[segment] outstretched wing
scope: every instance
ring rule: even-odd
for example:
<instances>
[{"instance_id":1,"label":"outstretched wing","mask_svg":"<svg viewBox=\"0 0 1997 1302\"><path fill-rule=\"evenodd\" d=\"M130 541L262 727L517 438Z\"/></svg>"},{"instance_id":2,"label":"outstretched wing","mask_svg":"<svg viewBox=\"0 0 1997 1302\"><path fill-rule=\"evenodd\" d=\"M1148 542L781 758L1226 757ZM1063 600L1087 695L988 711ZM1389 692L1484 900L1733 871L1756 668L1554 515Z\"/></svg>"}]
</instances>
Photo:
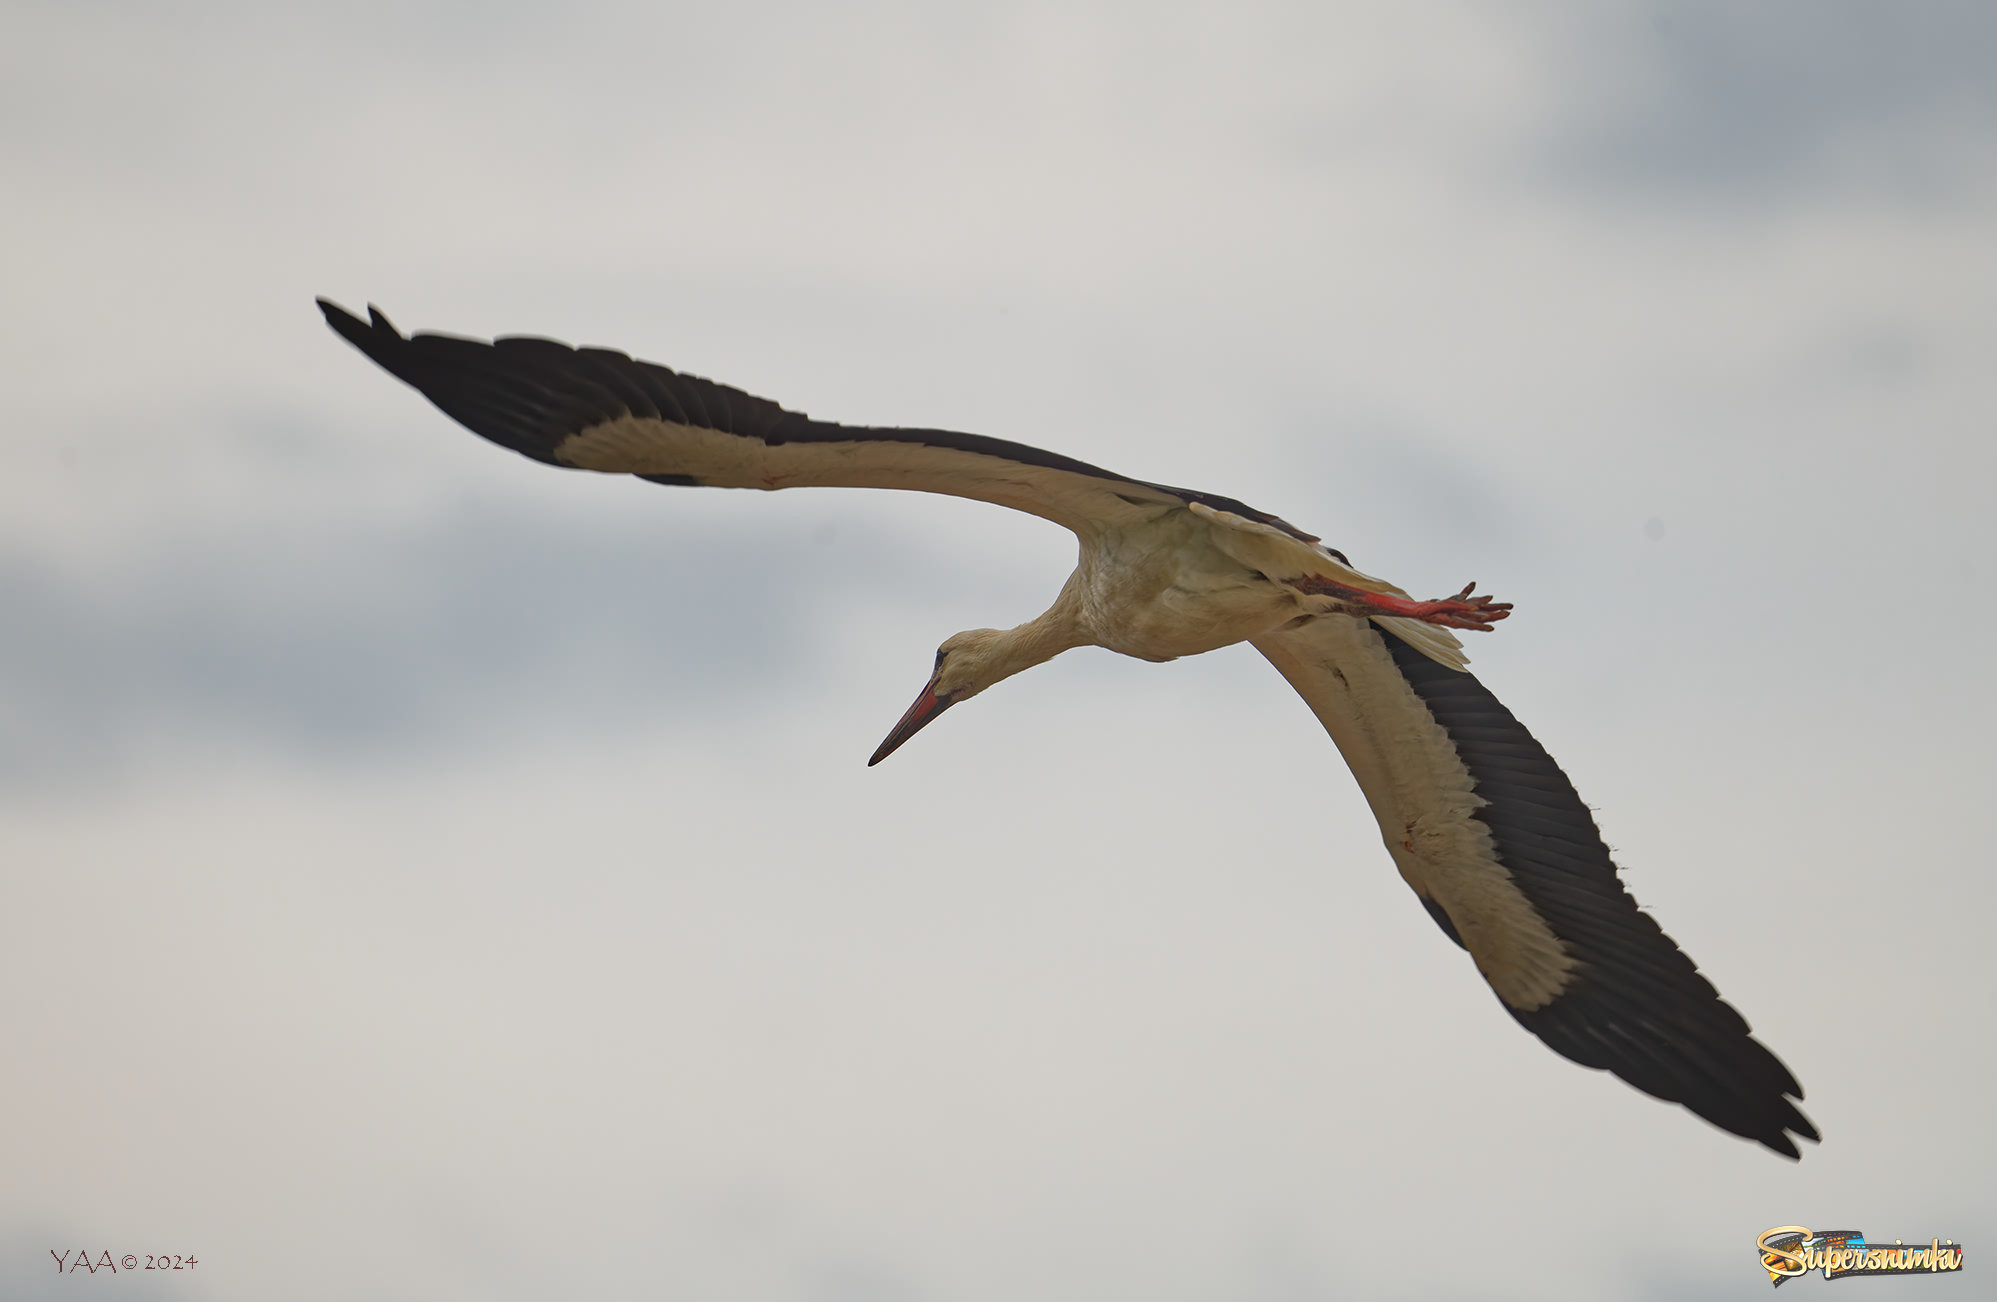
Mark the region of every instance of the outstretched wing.
<instances>
[{"instance_id":1,"label":"outstretched wing","mask_svg":"<svg viewBox=\"0 0 1997 1302\"><path fill-rule=\"evenodd\" d=\"M1799 1155L1791 1134L1816 1141L1819 1133L1790 1100L1804 1097L1793 1076L1627 892L1589 811L1545 749L1473 675L1442 664L1364 620L1329 617L1254 642L1305 699L1343 753L1371 806L1397 867L1444 932L1467 951L1510 1014L1557 1052L1587 1067L1606 1069L1646 1093L1681 1104L1713 1124L1793 1158Z\"/></svg>"},{"instance_id":2,"label":"outstretched wing","mask_svg":"<svg viewBox=\"0 0 1997 1302\"><path fill-rule=\"evenodd\" d=\"M375 308L365 323L332 302L318 300L330 328L476 434L537 460L570 468L632 474L664 484L769 489L803 486L895 488L972 498L1038 515L1082 534L1198 502L1266 524L1308 544L1316 539L1281 520L1229 498L1129 479L1092 465L1019 443L941 430L848 426L816 420L732 388L599 348L576 349L547 339L516 337L487 342L434 334L405 337Z\"/></svg>"}]
</instances>

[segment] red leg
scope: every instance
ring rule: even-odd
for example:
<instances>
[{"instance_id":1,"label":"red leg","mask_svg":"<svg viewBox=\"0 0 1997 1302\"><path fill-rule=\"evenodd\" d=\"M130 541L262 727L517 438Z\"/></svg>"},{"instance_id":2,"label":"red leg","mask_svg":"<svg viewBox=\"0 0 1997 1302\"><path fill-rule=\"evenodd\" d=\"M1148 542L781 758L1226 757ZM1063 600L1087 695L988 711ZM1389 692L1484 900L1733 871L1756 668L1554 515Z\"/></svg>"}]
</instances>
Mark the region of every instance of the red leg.
<instances>
[{"instance_id":1,"label":"red leg","mask_svg":"<svg viewBox=\"0 0 1997 1302\"><path fill-rule=\"evenodd\" d=\"M1475 583L1468 584L1452 598L1429 601L1417 601L1392 595L1370 593L1314 575L1291 581L1291 586L1308 593L1333 597L1344 604L1359 608L1360 612L1416 619L1441 626L1472 631L1488 631L1495 622L1508 617L1513 604L1496 602L1489 595L1471 596Z\"/></svg>"}]
</instances>

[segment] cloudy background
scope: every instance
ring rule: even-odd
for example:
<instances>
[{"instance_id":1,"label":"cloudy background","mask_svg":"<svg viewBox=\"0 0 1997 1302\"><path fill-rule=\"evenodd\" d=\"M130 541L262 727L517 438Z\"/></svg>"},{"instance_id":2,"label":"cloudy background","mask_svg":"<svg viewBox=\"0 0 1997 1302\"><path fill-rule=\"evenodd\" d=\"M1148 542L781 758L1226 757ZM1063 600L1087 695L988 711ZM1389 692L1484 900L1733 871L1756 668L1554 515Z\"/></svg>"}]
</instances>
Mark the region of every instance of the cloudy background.
<instances>
[{"instance_id":1,"label":"cloudy background","mask_svg":"<svg viewBox=\"0 0 1997 1302\"><path fill-rule=\"evenodd\" d=\"M1763 1296L1751 1241L1777 1223L1993 1243L1992 1017L1993 414L1997 414L1997 20L1983 3L1161 5L11 4L0 11L0 1099L0 1294L31 1299L684 1298L819 1302L1035 1299L1676 1299ZM1237 496L1295 520L1422 595L1478 580L1519 610L1471 648L1480 671L1575 775L1640 897L1802 1078L1826 1142L1794 1165L1554 1056L1515 1027L1398 881L1339 757L1280 679L1246 649L1160 667L1079 651L1000 688L871 772L862 766L952 631L1036 615L1072 564L1073 540L1029 517L914 495L700 493L554 471L483 445L327 333L314 294L426 328L609 344L836 419L970 429ZM50 1252L194 1254L194 1273L62 1277ZM1967 1280L1867 1281L1868 1298L1969 1296Z\"/></svg>"}]
</instances>

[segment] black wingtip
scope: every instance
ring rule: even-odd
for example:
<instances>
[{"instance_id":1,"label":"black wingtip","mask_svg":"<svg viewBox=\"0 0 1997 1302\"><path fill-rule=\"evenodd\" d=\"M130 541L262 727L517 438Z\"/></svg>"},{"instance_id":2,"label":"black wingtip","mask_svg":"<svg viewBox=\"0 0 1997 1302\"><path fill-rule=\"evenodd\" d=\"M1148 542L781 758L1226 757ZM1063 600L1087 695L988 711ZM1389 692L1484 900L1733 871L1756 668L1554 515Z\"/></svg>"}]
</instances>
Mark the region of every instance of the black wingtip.
<instances>
[{"instance_id":1,"label":"black wingtip","mask_svg":"<svg viewBox=\"0 0 1997 1302\"><path fill-rule=\"evenodd\" d=\"M320 297L315 300L328 326L347 340L359 346L363 338L370 333L369 326L338 303L324 297Z\"/></svg>"},{"instance_id":2,"label":"black wingtip","mask_svg":"<svg viewBox=\"0 0 1997 1302\"><path fill-rule=\"evenodd\" d=\"M365 322L340 305L325 297L320 297L315 300L330 328L365 355L391 373L405 379L400 355L409 342L375 306L369 305L369 320Z\"/></svg>"},{"instance_id":3,"label":"black wingtip","mask_svg":"<svg viewBox=\"0 0 1997 1302\"><path fill-rule=\"evenodd\" d=\"M1801 1154L1796 1141L1806 1141L1813 1144L1822 1142L1818 1128L1791 1102L1788 1107L1790 1115L1784 1123L1786 1130L1793 1133L1794 1138L1788 1133L1777 1135L1782 1146L1763 1140L1769 1147L1795 1160L1800 1160ZM1798 1090L1793 1097L1800 1100L1802 1091Z\"/></svg>"},{"instance_id":4,"label":"black wingtip","mask_svg":"<svg viewBox=\"0 0 1997 1302\"><path fill-rule=\"evenodd\" d=\"M1781 1156L1798 1162L1801 1157L1799 1142L1819 1143L1821 1138L1817 1128L1794 1105L1791 1096L1785 1096L1777 1101L1781 1110L1787 1113L1752 1133L1736 1132Z\"/></svg>"},{"instance_id":5,"label":"black wingtip","mask_svg":"<svg viewBox=\"0 0 1997 1302\"><path fill-rule=\"evenodd\" d=\"M327 323L344 336L352 337L356 333L364 334L374 330L387 332L401 338L400 333L383 313L372 302L368 306L369 321L365 323L341 305L328 298L320 296L315 301Z\"/></svg>"}]
</instances>

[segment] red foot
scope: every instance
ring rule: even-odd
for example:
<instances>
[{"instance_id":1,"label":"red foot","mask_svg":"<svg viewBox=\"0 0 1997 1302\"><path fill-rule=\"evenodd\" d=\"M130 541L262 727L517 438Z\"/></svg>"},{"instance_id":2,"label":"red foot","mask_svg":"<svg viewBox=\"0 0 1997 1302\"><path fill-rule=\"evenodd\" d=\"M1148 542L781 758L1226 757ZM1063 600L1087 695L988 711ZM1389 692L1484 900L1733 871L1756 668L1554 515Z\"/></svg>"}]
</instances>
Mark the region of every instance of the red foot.
<instances>
[{"instance_id":1,"label":"red foot","mask_svg":"<svg viewBox=\"0 0 1997 1302\"><path fill-rule=\"evenodd\" d=\"M1292 585L1304 591L1333 597L1341 602L1373 613L1414 619L1446 627L1472 631L1489 631L1494 623L1509 616L1513 604L1496 602L1489 595L1471 596L1475 583L1468 584L1452 598L1429 601L1416 601L1386 594L1369 593L1316 576L1308 576Z\"/></svg>"}]
</instances>

